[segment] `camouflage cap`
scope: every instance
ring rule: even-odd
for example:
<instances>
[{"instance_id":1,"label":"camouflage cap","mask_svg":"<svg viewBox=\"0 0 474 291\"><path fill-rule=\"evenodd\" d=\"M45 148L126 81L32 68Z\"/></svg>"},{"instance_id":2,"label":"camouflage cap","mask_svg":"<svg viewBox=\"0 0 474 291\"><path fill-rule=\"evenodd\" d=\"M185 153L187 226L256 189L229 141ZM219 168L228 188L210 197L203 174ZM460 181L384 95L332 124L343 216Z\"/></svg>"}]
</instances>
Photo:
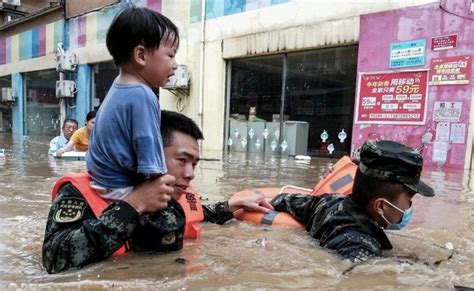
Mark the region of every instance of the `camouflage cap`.
<instances>
[{"instance_id":1,"label":"camouflage cap","mask_svg":"<svg viewBox=\"0 0 474 291\"><path fill-rule=\"evenodd\" d=\"M401 183L416 192L424 196L431 197L435 195L432 188L420 180L423 164L423 159L421 154L417 151L409 147L393 141L383 140L378 141L372 140L367 140L361 148L359 168L364 175L370 176L385 181Z\"/></svg>"}]
</instances>

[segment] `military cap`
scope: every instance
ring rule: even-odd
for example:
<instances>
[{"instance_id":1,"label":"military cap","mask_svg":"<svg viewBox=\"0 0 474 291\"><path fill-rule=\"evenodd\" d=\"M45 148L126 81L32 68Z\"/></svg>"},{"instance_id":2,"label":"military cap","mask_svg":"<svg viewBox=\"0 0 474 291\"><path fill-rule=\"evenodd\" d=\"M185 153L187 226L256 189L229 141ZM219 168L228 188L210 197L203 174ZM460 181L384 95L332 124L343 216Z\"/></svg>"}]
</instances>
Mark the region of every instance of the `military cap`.
<instances>
[{"instance_id":1,"label":"military cap","mask_svg":"<svg viewBox=\"0 0 474 291\"><path fill-rule=\"evenodd\" d=\"M388 182L402 183L410 189L424 196L431 197L435 195L433 189L424 182L420 180L423 164L423 157L418 151L397 142L386 140L374 141L376 140L368 140L363 145L361 149L360 156L359 169L364 175Z\"/></svg>"}]
</instances>

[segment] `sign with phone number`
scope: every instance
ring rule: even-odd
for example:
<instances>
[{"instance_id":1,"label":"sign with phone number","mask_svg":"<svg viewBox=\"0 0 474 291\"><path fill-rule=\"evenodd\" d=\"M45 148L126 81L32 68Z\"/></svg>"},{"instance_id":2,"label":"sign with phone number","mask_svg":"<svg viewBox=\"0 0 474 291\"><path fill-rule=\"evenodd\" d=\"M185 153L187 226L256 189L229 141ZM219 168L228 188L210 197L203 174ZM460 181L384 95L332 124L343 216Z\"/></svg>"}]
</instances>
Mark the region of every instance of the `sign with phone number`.
<instances>
[{"instance_id":1,"label":"sign with phone number","mask_svg":"<svg viewBox=\"0 0 474 291\"><path fill-rule=\"evenodd\" d=\"M364 73L359 73L359 78L358 95L356 101L356 118L355 123L397 124L425 124L426 116L428 70L418 70L416 71L408 71Z\"/></svg>"}]
</instances>

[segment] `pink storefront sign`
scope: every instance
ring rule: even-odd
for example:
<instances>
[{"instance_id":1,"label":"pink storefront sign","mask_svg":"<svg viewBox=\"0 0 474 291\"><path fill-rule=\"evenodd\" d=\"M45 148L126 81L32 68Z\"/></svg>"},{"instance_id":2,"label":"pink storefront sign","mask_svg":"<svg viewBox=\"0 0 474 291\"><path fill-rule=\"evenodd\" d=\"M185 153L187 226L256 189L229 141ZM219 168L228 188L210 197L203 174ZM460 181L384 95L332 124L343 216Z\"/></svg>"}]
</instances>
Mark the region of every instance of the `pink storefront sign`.
<instances>
[{"instance_id":1,"label":"pink storefront sign","mask_svg":"<svg viewBox=\"0 0 474 291\"><path fill-rule=\"evenodd\" d=\"M414 71L395 71L381 72L359 73L358 95L356 101L355 123L374 124L425 124L426 116L427 94L427 70L418 70Z\"/></svg>"}]
</instances>

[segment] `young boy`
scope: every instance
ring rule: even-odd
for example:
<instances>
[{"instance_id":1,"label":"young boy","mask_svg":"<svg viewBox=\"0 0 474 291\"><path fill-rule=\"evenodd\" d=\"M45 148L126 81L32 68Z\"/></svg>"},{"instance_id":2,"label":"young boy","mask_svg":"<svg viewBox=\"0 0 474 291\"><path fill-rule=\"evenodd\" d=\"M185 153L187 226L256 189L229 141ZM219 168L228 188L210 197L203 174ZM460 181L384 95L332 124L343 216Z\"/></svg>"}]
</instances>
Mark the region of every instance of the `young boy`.
<instances>
[{"instance_id":1,"label":"young boy","mask_svg":"<svg viewBox=\"0 0 474 291\"><path fill-rule=\"evenodd\" d=\"M87 168L93 180L92 187L98 190L104 198L111 200L122 200L138 185L147 179L157 177L167 172L163 151L162 138L160 132L160 108L158 99L152 89L165 85L176 69L175 55L179 44L178 28L167 18L159 13L146 8L128 7L118 14L112 22L106 37L106 45L116 64L119 68L119 74L112 85L103 103L98 111L95 126L86 160Z\"/></svg>"}]
</instances>

